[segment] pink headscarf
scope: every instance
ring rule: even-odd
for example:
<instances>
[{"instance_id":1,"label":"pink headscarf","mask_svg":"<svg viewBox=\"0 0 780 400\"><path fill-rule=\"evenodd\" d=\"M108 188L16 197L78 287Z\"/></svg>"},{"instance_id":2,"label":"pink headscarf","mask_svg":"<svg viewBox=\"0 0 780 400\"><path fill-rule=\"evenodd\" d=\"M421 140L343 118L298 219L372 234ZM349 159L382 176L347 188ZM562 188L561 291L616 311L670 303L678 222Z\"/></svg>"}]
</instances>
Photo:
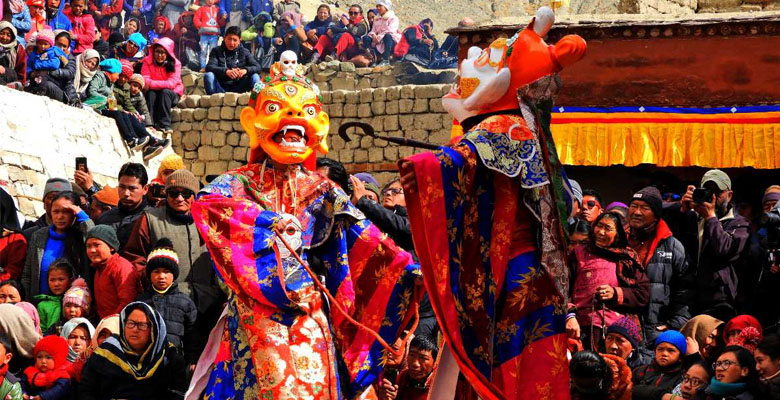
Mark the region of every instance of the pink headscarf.
<instances>
[{"instance_id":1,"label":"pink headscarf","mask_svg":"<svg viewBox=\"0 0 780 400\"><path fill-rule=\"evenodd\" d=\"M292 11L285 11L281 16L280 20L284 20L288 15L293 21L294 25L299 26L301 25L301 15Z\"/></svg>"},{"instance_id":2,"label":"pink headscarf","mask_svg":"<svg viewBox=\"0 0 780 400\"><path fill-rule=\"evenodd\" d=\"M19 302L14 305L25 311L25 313L29 315L33 322L36 330L38 334L42 334L40 326L40 317L38 312L35 306L28 302Z\"/></svg>"}]
</instances>

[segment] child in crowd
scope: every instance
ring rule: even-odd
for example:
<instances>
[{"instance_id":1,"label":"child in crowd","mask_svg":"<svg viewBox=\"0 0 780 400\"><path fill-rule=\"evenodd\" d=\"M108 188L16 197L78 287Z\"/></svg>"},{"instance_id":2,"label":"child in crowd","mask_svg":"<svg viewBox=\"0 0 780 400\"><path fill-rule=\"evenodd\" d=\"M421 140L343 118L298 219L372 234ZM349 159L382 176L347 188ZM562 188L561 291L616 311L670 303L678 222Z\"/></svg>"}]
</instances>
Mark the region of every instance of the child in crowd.
<instances>
[{"instance_id":1,"label":"child in crowd","mask_svg":"<svg viewBox=\"0 0 780 400\"><path fill-rule=\"evenodd\" d=\"M633 370L633 400L660 400L664 394L669 393L681 383L683 375L682 358L686 352L687 346L685 337L679 331L668 330L659 335L655 342L655 357L650 364L638 367Z\"/></svg>"},{"instance_id":2,"label":"child in crowd","mask_svg":"<svg viewBox=\"0 0 780 400\"><path fill-rule=\"evenodd\" d=\"M69 289L74 278L74 268L66 258L61 258L54 261L49 267L47 274L48 286L51 294L38 294L33 298L41 320L41 328L42 332L46 332L60 320L62 313L62 300L66 291Z\"/></svg>"},{"instance_id":3,"label":"child in crowd","mask_svg":"<svg viewBox=\"0 0 780 400\"><path fill-rule=\"evenodd\" d=\"M106 225L97 225L88 232L86 242L87 255L92 267L96 269L94 281L95 300L98 314L102 319L113 314L117 314L128 304L134 300L140 290L138 275L132 264L117 253L120 244L113 227Z\"/></svg>"},{"instance_id":4,"label":"child in crowd","mask_svg":"<svg viewBox=\"0 0 780 400\"><path fill-rule=\"evenodd\" d=\"M64 13L68 16L73 28L73 33L77 44L73 51L73 55L78 55L87 50L92 49L96 41L96 36L100 36L101 41L103 36L98 35L100 31L97 28L93 17L90 13L85 13L86 9L86 0L71 0L69 7L65 9Z\"/></svg>"},{"instance_id":5,"label":"child in crowd","mask_svg":"<svg viewBox=\"0 0 780 400\"><path fill-rule=\"evenodd\" d=\"M179 349L184 349L188 362L193 363L197 361L198 355L192 348L193 341L191 336L197 315L197 309L193 301L190 297L179 290L175 281L179 274L178 254L173 250L173 243L167 238L160 238L157 242L147 258L146 275L149 286L136 300L147 303L160 313L166 325L168 340Z\"/></svg>"},{"instance_id":6,"label":"child in crowd","mask_svg":"<svg viewBox=\"0 0 780 400\"><path fill-rule=\"evenodd\" d=\"M198 30L194 23L194 18L195 12L191 11L185 11L180 16L174 28L174 42L178 44L177 55L182 65L192 70L199 69L199 61L198 56L200 47Z\"/></svg>"},{"instance_id":7,"label":"child in crowd","mask_svg":"<svg viewBox=\"0 0 780 400\"><path fill-rule=\"evenodd\" d=\"M171 29L172 25L171 21L165 16L160 15L155 18L153 24L153 29L148 32L149 43L153 43L158 40L164 37L167 37L173 40L174 34Z\"/></svg>"},{"instance_id":8,"label":"child in crowd","mask_svg":"<svg viewBox=\"0 0 780 400\"><path fill-rule=\"evenodd\" d=\"M219 8L215 6L216 0L205 0L205 5L201 6L196 12L193 21L198 30L200 37L200 64L201 72L205 72L206 63L211 50L217 46L220 33L220 26L224 26L226 19L224 12L221 16Z\"/></svg>"},{"instance_id":9,"label":"child in crowd","mask_svg":"<svg viewBox=\"0 0 780 400\"><path fill-rule=\"evenodd\" d=\"M88 318L90 311L91 295L85 280L81 278L75 280L69 289L65 293L62 300L63 308L63 322L66 322L74 318Z\"/></svg>"},{"instance_id":10,"label":"child in crowd","mask_svg":"<svg viewBox=\"0 0 780 400\"><path fill-rule=\"evenodd\" d=\"M22 380L22 390L29 399L63 400L68 398L70 389L70 377L66 371L68 350L67 340L59 336L51 335L43 338L35 345L34 350L35 364L24 370L24 380Z\"/></svg>"},{"instance_id":11,"label":"child in crowd","mask_svg":"<svg viewBox=\"0 0 780 400\"><path fill-rule=\"evenodd\" d=\"M143 77L139 74L134 74L130 77L129 84L130 100L137 113L143 116L143 121L148 130L153 126L151 115L149 112L144 95L142 91L144 87L145 81Z\"/></svg>"},{"instance_id":12,"label":"child in crowd","mask_svg":"<svg viewBox=\"0 0 780 400\"><path fill-rule=\"evenodd\" d=\"M67 64L67 57L63 51L58 47L54 46L54 34L50 29L45 29L38 32L35 36L35 50L29 54L27 64L27 71L28 75L34 71L53 71L59 69L63 62Z\"/></svg>"},{"instance_id":13,"label":"child in crowd","mask_svg":"<svg viewBox=\"0 0 780 400\"><path fill-rule=\"evenodd\" d=\"M129 81L133 74L133 66L131 62L126 60L120 60L121 72L114 83L112 92L117 103L117 107L123 111L132 115L141 122L143 122L143 116L141 116L135 108L131 100L130 88Z\"/></svg>"},{"instance_id":14,"label":"child in crowd","mask_svg":"<svg viewBox=\"0 0 780 400\"><path fill-rule=\"evenodd\" d=\"M13 357L11 341L6 333L0 332L0 399L7 400L23 400L23 394L21 386L18 380L9 370L9 362Z\"/></svg>"}]
</instances>

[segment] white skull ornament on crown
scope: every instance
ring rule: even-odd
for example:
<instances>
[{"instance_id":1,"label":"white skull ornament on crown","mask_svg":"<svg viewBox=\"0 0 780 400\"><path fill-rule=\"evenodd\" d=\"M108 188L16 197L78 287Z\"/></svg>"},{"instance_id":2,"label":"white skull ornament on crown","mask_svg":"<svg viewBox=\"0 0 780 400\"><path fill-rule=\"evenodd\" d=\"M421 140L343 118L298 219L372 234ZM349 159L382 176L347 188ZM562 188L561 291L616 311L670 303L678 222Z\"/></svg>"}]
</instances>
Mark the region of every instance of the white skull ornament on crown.
<instances>
[{"instance_id":1,"label":"white skull ornament on crown","mask_svg":"<svg viewBox=\"0 0 780 400\"><path fill-rule=\"evenodd\" d=\"M298 218L290 214L285 213L280 215L282 227L280 235L293 251L298 252L302 245L302 226ZM275 240L279 250L280 259L285 259L291 256L291 252L277 236Z\"/></svg>"},{"instance_id":2,"label":"white skull ornament on crown","mask_svg":"<svg viewBox=\"0 0 780 400\"><path fill-rule=\"evenodd\" d=\"M281 70L282 74L291 77L295 76L297 71L298 61L297 54L291 50L287 50L282 52L280 56Z\"/></svg>"}]
</instances>

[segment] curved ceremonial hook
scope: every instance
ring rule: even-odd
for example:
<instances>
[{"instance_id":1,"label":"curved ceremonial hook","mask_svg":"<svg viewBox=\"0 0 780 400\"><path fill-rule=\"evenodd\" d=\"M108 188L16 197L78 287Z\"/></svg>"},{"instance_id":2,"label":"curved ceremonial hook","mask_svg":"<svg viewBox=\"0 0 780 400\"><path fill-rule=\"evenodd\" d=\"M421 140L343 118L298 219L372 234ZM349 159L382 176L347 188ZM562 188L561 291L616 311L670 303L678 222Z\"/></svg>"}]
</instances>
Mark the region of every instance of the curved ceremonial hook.
<instances>
[{"instance_id":1,"label":"curved ceremonial hook","mask_svg":"<svg viewBox=\"0 0 780 400\"><path fill-rule=\"evenodd\" d=\"M392 137L376 135L373 127L368 123L356 121L351 121L343 124L339 127L338 134L346 143L352 141L346 131L350 128L358 128L363 131L362 135L366 135L375 138L384 140L397 145L428 149L431 150L436 150L440 147L434 144L401 137Z\"/></svg>"}]
</instances>

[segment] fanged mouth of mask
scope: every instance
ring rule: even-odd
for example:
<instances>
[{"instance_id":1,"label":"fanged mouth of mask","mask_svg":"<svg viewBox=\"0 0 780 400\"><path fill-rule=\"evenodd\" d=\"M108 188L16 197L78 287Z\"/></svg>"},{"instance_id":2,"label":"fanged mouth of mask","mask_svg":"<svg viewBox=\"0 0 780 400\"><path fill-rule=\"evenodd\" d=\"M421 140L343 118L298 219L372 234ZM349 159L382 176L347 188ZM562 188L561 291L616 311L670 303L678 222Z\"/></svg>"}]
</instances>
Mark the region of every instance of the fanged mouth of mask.
<instances>
[{"instance_id":1,"label":"fanged mouth of mask","mask_svg":"<svg viewBox=\"0 0 780 400\"><path fill-rule=\"evenodd\" d=\"M308 139L306 135L304 127L297 125L288 125L272 136L273 141L278 144L280 148L290 151L300 152L301 153L306 151Z\"/></svg>"}]
</instances>

